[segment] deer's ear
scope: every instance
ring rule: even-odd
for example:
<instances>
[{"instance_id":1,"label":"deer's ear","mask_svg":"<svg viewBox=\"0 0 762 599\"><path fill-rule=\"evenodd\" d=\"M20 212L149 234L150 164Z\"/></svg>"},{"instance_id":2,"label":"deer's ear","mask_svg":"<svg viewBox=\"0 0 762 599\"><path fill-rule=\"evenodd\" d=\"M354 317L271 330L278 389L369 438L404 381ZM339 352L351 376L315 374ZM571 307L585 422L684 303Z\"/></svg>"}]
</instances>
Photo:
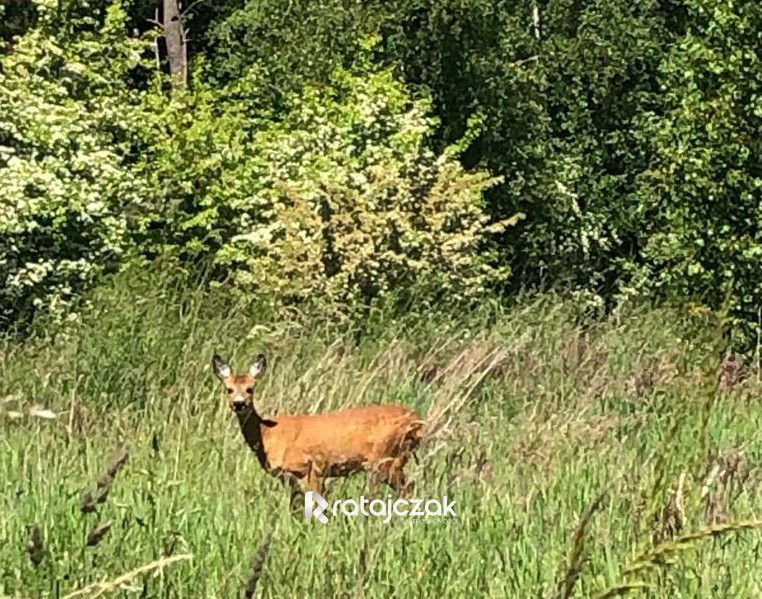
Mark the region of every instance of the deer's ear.
<instances>
[{"instance_id":1,"label":"deer's ear","mask_svg":"<svg viewBox=\"0 0 762 599\"><path fill-rule=\"evenodd\" d=\"M230 367L219 355L215 354L212 359L212 364L213 370L216 376L220 379L224 379L231 376L231 371Z\"/></svg>"},{"instance_id":2,"label":"deer's ear","mask_svg":"<svg viewBox=\"0 0 762 599\"><path fill-rule=\"evenodd\" d=\"M265 357L263 354L259 354L255 360L251 364L249 370L250 377L257 378L262 375L265 371L267 366L267 362Z\"/></svg>"}]
</instances>

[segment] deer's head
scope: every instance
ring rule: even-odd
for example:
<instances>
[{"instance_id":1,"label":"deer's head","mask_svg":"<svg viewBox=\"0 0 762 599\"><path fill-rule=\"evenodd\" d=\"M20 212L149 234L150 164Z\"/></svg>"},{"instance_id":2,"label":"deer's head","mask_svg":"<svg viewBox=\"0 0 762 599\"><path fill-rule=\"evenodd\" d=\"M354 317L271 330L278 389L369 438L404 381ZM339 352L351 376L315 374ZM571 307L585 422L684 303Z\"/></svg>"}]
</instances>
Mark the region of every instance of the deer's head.
<instances>
[{"instance_id":1,"label":"deer's head","mask_svg":"<svg viewBox=\"0 0 762 599\"><path fill-rule=\"evenodd\" d=\"M253 402L253 394L259 379L266 370L267 362L265 356L261 353L250 365L246 374L234 375L228 363L216 353L212 359L213 371L225 389L227 400L231 410L239 414L256 413Z\"/></svg>"}]
</instances>

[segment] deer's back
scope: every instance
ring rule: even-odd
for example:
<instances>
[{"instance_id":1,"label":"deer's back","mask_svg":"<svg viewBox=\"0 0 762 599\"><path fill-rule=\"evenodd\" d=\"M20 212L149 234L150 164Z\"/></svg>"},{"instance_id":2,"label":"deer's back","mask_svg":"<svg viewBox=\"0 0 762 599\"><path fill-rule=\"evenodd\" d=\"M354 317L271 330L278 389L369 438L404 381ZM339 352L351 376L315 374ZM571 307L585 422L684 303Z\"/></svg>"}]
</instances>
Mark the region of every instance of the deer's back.
<instances>
[{"instance_id":1,"label":"deer's back","mask_svg":"<svg viewBox=\"0 0 762 599\"><path fill-rule=\"evenodd\" d=\"M313 467L323 469L327 475L339 475L363 468L366 463L395 457L406 447L415 447L422 434L423 422L417 413L403 406L388 404L377 404L321 414L298 414L277 416L275 427L266 429L263 440L271 468L297 473Z\"/></svg>"}]
</instances>

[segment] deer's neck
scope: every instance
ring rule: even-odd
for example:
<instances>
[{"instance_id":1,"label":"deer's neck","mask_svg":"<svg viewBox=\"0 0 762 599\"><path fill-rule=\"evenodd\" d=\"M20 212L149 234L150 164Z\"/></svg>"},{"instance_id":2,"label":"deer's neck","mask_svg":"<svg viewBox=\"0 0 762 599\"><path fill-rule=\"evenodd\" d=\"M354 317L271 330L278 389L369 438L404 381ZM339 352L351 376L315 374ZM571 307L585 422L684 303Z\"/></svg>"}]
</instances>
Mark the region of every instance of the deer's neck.
<instances>
[{"instance_id":1,"label":"deer's neck","mask_svg":"<svg viewBox=\"0 0 762 599\"><path fill-rule=\"evenodd\" d=\"M267 470L269 466L264 446L261 420L258 414L253 410L246 410L245 413L239 413L237 414L242 433L247 443L254 453L263 469Z\"/></svg>"}]
</instances>

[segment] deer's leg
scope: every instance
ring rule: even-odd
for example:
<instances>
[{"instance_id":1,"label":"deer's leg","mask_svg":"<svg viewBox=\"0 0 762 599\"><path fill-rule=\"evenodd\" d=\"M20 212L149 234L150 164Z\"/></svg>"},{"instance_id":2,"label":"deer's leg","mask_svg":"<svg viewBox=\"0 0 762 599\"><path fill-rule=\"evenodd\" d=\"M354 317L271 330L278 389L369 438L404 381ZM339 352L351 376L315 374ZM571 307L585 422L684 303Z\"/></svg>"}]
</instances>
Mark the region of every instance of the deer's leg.
<instances>
[{"instance_id":1,"label":"deer's leg","mask_svg":"<svg viewBox=\"0 0 762 599\"><path fill-rule=\"evenodd\" d=\"M304 492L313 491L323 495L323 488L322 469L314 463L310 463L307 473L301 480L301 487Z\"/></svg>"},{"instance_id":2,"label":"deer's leg","mask_svg":"<svg viewBox=\"0 0 762 599\"><path fill-rule=\"evenodd\" d=\"M368 482L369 490L371 495L375 495L379 494L380 485L385 482L386 478L385 473L381 472L377 466L368 470Z\"/></svg>"},{"instance_id":3,"label":"deer's leg","mask_svg":"<svg viewBox=\"0 0 762 599\"><path fill-rule=\"evenodd\" d=\"M293 516L295 515L303 509L303 496L298 479L294 475L290 475L284 478L284 481L287 485L290 491L290 510Z\"/></svg>"},{"instance_id":4,"label":"deer's leg","mask_svg":"<svg viewBox=\"0 0 762 599\"><path fill-rule=\"evenodd\" d=\"M393 461L390 470L389 479L386 483L400 495L406 495L408 490L410 490L411 483L407 479L404 469L407 459L406 457L399 457Z\"/></svg>"},{"instance_id":5,"label":"deer's leg","mask_svg":"<svg viewBox=\"0 0 762 599\"><path fill-rule=\"evenodd\" d=\"M404 472L404 467L407 460L406 456L386 460L377 464L371 475L371 485L375 494L381 482L387 485L400 495L404 495L410 486Z\"/></svg>"},{"instance_id":6,"label":"deer's leg","mask_svg":"<svg viewBox=\"0 0 762 599\"><path fill-rule=\"evenodd\" d=\"M303 503L303 495L300 488L298 484L291 484L290 502L290 506L291 512L295 514L300 511Z\"/></svg>"},{"instance_id":7,"label":"deer's leg","mask_svg":"<svg viewBox=\"0 0 762 599\"><path fill-rule=\"evenodd\" d=\"M391 458L386 458L375 462L370 462L365 464L365 469L368 475L368 484L369 490L372 495L378 495L382 483L387 484L390 474Z\"/></svg>"}]
</instances>

